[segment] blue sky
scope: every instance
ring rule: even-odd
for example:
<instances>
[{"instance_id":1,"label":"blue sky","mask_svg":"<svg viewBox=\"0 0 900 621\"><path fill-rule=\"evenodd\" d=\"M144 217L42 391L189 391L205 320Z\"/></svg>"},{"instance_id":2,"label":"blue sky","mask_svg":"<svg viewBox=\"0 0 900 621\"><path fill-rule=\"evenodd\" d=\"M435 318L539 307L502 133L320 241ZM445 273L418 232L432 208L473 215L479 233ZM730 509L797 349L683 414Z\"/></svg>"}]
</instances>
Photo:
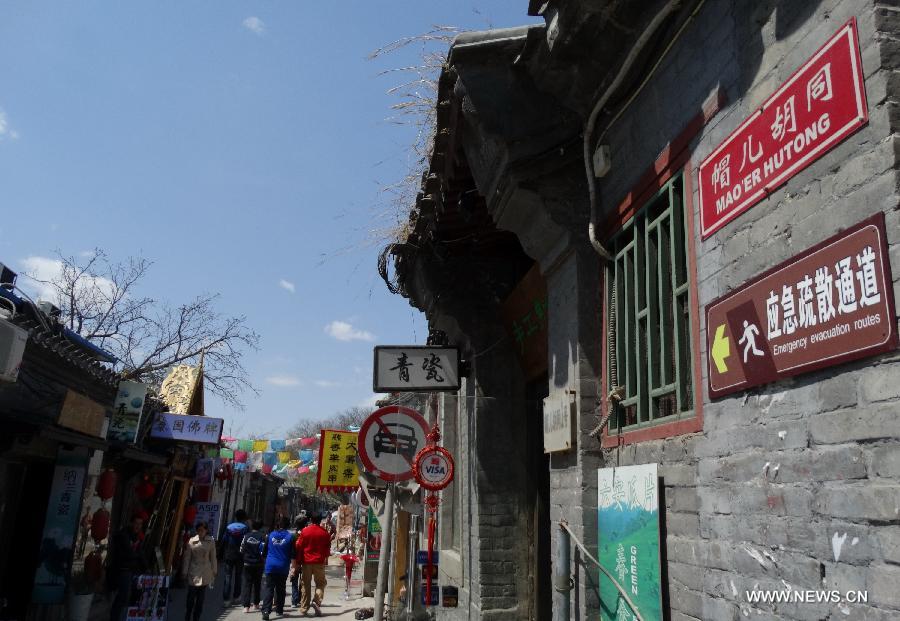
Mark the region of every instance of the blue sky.
<instances>
[{"instance_id":1,"label":"blue sky","mask_svg":"<svg viewBox=\"0 0 900 621\"><path fill-rule=\"evenodd\" d=\"M371 399L372 345L425 342L425 320L403 299L388 292L375 271L376 246L368 242L370 230L384 225L379 187L401 177L413 129L386 122L393 99L385 93L399 78L379 75L381 70L415 63L413 48L376 61L366 60L371 51L400 38L428 31L434 25L453 25L465 30L531 24L525 0L495 0L477 3L424 1L387 2L101 2L84 0L76 3L26 2L0 4L0 260L22 270L52 256L56 248L69 255L101 246L114 260L140 254L155 261L142 293L178 303L200 292L221 292L221 313L244 316L261 337L261 350L245 361L261 397L246 395L247 411L238 412L210 399L207 414L224 417L232 432L280 434L300 418L320 418Z\"/></svg>"}]
</instances>

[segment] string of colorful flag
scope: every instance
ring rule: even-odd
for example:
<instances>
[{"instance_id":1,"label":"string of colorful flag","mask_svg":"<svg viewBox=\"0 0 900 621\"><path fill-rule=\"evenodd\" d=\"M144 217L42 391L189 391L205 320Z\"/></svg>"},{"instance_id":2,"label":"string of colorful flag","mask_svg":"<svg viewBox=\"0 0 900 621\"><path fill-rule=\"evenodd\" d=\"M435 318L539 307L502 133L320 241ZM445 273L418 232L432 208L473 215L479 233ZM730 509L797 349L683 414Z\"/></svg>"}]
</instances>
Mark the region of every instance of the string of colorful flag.
<instances>
[{"instance_id":1,"label":"string of colorful flag","mask_svg":"<svg viewBox=\"0 0 900 621\"><path fill-rule=\"evenodd\" d=\"M230 463L235 471L244 471L270 473L291 477L317 472L319 459L318 450L321 434L309 437L285 439L243 439L227 436L221 438L221 447L209 449L207 457L220 459L224 463ZM348 430L354 433L359 432L359 427L350 426Z\"/></svg>"}]
</instances>

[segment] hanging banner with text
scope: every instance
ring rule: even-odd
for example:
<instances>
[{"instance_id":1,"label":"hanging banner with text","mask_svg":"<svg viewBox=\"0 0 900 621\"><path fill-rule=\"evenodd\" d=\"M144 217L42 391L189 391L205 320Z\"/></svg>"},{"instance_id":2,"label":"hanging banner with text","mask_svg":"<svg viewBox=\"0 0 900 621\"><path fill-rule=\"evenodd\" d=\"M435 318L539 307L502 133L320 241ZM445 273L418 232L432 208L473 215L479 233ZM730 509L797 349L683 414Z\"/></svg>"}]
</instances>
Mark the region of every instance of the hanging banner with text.
<instances>
[{"instance_id":1,"label":"hanging banner with text","mask_svg":"<svg viewBox=\"0 0 900 621\"><path fill-rule=\"evenodd\" d=\"M127 381L120 381L108 434L109 439L124 443L135 443L146 396L148 391L148 386L139 382Z\"/></svg>"},{"instance_id":2,"label":"hanging banner with text","mask_svg":"<svg viewBox=\"0 0 900 621\"><path fill-rule=\"evenodd\" d=\"M35 573L32 602L38 604L60 604L64 601L74 549L74 545L81 509L88 458L86 449L59 449L51 485L40 546L39 564Z\"/></svg>"},{"instance_id":3,"label":"hanging banner with text","mask_svg":"<svg viewBox=\"0 0 900 621\"><path fill-rule=\"evenodd\" d=\"M207 523L208 531L215 539L219 536L220 519L221 511L221 503L217 502L202 502L196 504L196 517L193 524L201 522Z\"/></svg>"},{"instance_id":4,"label":"hanging banner with text","mask_svg":"<svg viewBox=\"0 0 900 621\"><path fill-rule=\"evenodd\" d=\"M317 489L322 491L341 492L353 492L359 485L359 470L356 463L357 445L357 433L344 430L334 430L322 429L321 434L319 457L319 467L317 473Z\"/></svg>"},{"instance_id":5,"label":"hanging banner with text","mask_svg":"<svg viewBox=\"0 0 900 621\"><path fill-rule=\"evenodd\" d=\"M658 481L657 464L598 469L598 561L628 594L644 620L663 620L662 607ZM632 609L609 578L601 572L599 577L600 593L600 618L604 621L631 621L637 618Z\"/></svg>"},{"instance_id":6,"label":"hanging banner with text","mask_svg":"<svg viewBox=\"0 0 900 621\"><path fill-rule=\"evenodd\" d=\"M154 419L150 434L153 438L174 440L197 443L214 444L219 445L221 436L224 420L219 418L169 413L158 413Z\"/></svg>"},{"instance_id":7,"label":"hanging banner with text","mask_svg":"<svg viewBox=\"0 0 900 621\"><path fill-rule=\"evenodd\" d=\"M699 175L701 233L704 239L747 210L869 121L855 19L851 19L753 114L700 164Z\"/></svg>"},{"instance_id":8,"label":"hanging banner with text","mask_svg":"<svg viewBox=\"0 0 900 621\"><path fill-rule=\"evenodd\" d=\"M714 398L780 379L891 350L897 347L893 293L883 212L879 213L788 260L706 306L710 398Z\"/></svg>"}]
</instances>

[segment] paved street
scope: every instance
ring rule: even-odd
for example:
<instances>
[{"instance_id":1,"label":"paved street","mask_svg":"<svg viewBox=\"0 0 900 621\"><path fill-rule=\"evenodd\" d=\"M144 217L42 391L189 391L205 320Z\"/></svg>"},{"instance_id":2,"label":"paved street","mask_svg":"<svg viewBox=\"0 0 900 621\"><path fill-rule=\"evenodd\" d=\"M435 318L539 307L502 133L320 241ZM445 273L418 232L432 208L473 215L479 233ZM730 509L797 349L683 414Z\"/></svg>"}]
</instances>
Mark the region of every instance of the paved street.
<instances>
[{"instance_id":1,"label":"paved street","mask_svg":"<svg viewBox=\"0 0 900 621\"><path fill-rule=\"evenodd\" d=\"M338 557L332 556L327 571L328 581L322 607L322 617L337 620L351 620L359 608L374 606L374 599L370 597L361 597L359 586L352 590L350 601L344 601L343 597L344 573L343 565ZM261 614L258 610L248 614L243 612L243 608L237 604L225 610L222 605L222 574L217 581L215 589L207 594L204 611L200 621L260 621ZM186 590L178 589L173 592L168 618L173 621L181 621L184 617ZM290 585L288 585L287 604L285 610L285 618L302 618L299 611L290 607ZM354 572L354 580L357 584L361 576L361 567L357 566ZM307 618L314 618L311 610ZM278 618L273 614L272 619Z\"/></svg>"}]
</instances>

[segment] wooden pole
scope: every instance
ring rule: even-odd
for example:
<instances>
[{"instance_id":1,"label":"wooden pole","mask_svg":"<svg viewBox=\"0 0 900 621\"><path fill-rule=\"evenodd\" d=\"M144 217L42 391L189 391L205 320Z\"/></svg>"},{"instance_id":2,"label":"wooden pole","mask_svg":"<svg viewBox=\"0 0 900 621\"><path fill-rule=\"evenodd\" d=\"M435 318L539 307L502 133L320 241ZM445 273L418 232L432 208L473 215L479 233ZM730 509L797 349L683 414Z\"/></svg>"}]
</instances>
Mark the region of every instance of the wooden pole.
<instances>
[{"instance_id":1,"label":"wooden pole","mask_svg":"<svg viewBox=\"0 0 900 621\"><path fill-rule=\"evenodd\" d=\"M189 487L189 480L182 477L173 477L173 480L178 480L181 484L181 488L178 495L178 503L175 510L175 517L165 557L166 569L171 575L172 572L172 565L183 522L183 514L188 493Z\"/></svg>"}]
</instances>

